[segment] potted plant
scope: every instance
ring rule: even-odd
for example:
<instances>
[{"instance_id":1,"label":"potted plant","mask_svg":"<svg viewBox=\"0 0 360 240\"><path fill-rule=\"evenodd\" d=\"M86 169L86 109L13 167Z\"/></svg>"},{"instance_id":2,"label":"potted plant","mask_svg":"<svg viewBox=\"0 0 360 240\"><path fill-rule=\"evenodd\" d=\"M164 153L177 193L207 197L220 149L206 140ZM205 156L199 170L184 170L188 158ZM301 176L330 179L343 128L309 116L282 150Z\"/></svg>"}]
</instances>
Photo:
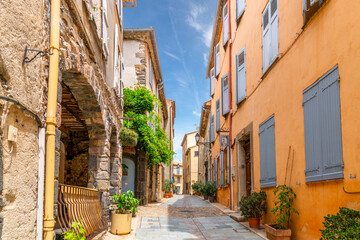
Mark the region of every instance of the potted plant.
<instances>
[{"instance_id":1,"label":"potted plant","mask_svg":"<svg viewBox=\"0 0 360 240\"><path fill-rule=\"evenodd\" d=\"M216 190L215 182L213 181L209 181L205 184L207 184L207 194L209 197L209 202L213 203L215 200L216 193L217 189Z\"/></svg>"},{"instance_id":2,"label":"potted plant","mask_svg":"<svg viewBox=\"0 0 360 240\"><path fill-rule=\"evenodd\" d=\"M137 132L131 129L125 128L125 127L121 129L119 135L119 139L122 145L122 146L127 147L134 147L137 145L138 141L138 136Z\"/></svg>"},{"instance_id":3,"label":"potted plant","mask_svg":"<svg viewBox=\"0 0 360 240\"><path fill-rule=\"evenodd\" d=\"M125 193L113 196L113 201L116 206L117 209L111 213L111 233L116 235L127 234L131 232L131 227L132 213L133 211L137 211L136 205L140 204L139 203L138 199L134 198L134 193L130 190Z\"/></svg>"},{"instance_id":4,"label":"potted plant","mask_svg":"<svg viewBox=\"0 0 360 240\"><path fill-rule=\"evenodd\" d=\"M133 199L135 206L132 212L132 217L135 217L136 215L137 210L138 212L137 208L140 202L139 199L133 198Z\"/></svg>"},{"instance_id":5,"label":"potted plant","mask_svg":"<svg viewBox=\"0 0 360 240\"><path fill-rule=\"evenodd\" d=\"M71 227L69 230L63 233L62 232L63 238L65 240L85 240L85 231L82 225L78 222L72 222ZM80 223L82 220L80 217L79 219Z\"/></svg>"},{"instance_id":6,"label":"potted plant","mask_svg":"<svg viewBox=\"0 0 360 240\"><path fill-rule=\"evenodd\" d=\"M202 184L199 191L200 191L201 195L205 196L204 197L204 200L208 200L209 195L208 194L208 186L205 182L205 184Z\"/></svg>"},{"instance_id":7,"label":"potted plant","mask_svg":"<svg viewBox=\"0 0 360 240\"><path fill-rule=\"evenodd\" d=\"M241 211L243 216L247 218L249 222L249 226L252 228L259 228L260 224L260 219L262 216L265 211L266 213L266 193L263 191L258 192L260 193L254 192L248 196L243 196L240 201L239 203L240 207L240 211Z\"/></svg>"},{"instance_id":8,"label":"potted plant","mask_svg":"<svg viewBox=\"0 0 360 240\"><path fill-rule=\"evenodd\" d=\"M291 229L288 227L291 222L291 213L299 214L297 210L292 207L294 201L296 197L296 195L291 188L284 185L279 185L274 189L275 201L274 199L275 207L270 211L275 214L276 220L277 223L271 225L265 224L266 232L268 238L272 240L280 239L283 240L290 240L291 236Z\"/></svg>"},{"instance_id":9,"label":"potted plant","mask_svg":"<svg viewBox=\"0 0 360 240\"><path fill-rule=\"evenodd\" d=\"M194 193L194 195L200 196L201 195L200 193L200 189L202 184L200 182L196 182L192 184L192 189Z\"/></svg>"},{"instance_id":10,"label":"potted plant","mask_svg":"<svg viewBox=\"0 0 360 240\"><path fill-rule=\"evenodd\" d=\"M172 197L172 193L171 195L172 191L173 183L171 180L167 179L166 178L164 182L165 194L165 198L168 198Z\"/></svg>"}]
</instances>

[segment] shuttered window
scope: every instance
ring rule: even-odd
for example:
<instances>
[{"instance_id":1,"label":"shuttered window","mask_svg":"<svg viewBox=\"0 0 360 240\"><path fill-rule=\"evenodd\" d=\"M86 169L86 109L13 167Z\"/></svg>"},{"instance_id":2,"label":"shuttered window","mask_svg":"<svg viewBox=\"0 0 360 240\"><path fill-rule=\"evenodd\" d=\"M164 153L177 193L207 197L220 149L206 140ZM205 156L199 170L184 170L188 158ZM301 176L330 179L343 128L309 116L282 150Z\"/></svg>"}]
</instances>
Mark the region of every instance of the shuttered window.
<instances>
[{"instance_id":1,"label":"shuttered window","mask_svg":"<svg viewBox=\"0 0 360 240\"><path fill-rule=\"evenodd\" d=\"M214 164L214 178L216 189L218 186L218 163L217 159L215 159Z\"/></svg>"},{"instance_id":2,"label":"shuttered window","mask_svg":"<svg viewBox=\"0 0 360 240\"><path fill-rule=\"evenodd\" d=\"M210 133L210 141L213 142L215 141L215 132L214 119L214 115L211 115L210 120L210 129L209 127Z\"/></svg>"},{"instance_id":3,"label":"shuttered window","mask_svg":"<svg viewBox=\"0 0 360 240\"><path fill-rule=\"evenodd\" d=\"M230 160L229 153L230 155L230 150L229 145L226 150L227 155L225 156L227 156L226 159L227 166L226 173L227 171L226 178L226 183L229 184L230 184Z\"/></svg>"},{"instance_id":4,"label":"shuttered window","mask_svg":"<svg viewBox=\"0 0 360 240\"><path fill-rule=\"evenodd\" d=\"M228 42L229 32L228 15L228 3L226 3L223 8L223 45L224 45Z\"/></svg>"},{"instance_id":5,"label":"shuttered window","mask_svg":"<svg viewBox=\"0 0 360 240\"><path fill-rule=\"evenodd\" d=\"M123 0L117 0L116 2L118 14L120 22L121 27L122 27L123 17Z\"/></svg>"},{"instance_id":6,"label":"shuttered window","mask_svg":"<svg viewBox=\"0 0 360 240\"><path fill-rule=\"evenodd\" d=\"M272 63L276 60L278 56L279 40L279 31L278 8L278 0L270 0L265 9L262 16L263 41L263 72L265 73Z\"/></svg>"},{"instance_id":7,"label":"shuttered window","mask_svg":"<svg viewBox=\"0 0 360 240\"><path fill-rule=\"evenodd\" d=\"M222 94L221 98L222 106L222 115L224 116L229 113L229 78L229 74L227 74L222 78L221 82L222 86Z\"/></svg>"},{"instance_id":8,"label":"shuttered window","mask_svg":"<svg viewBox=\"0 0 360 240\"><path fill-rule=\"evenodd\" d=\"M215 74L216 78L219 74L220 72L220 43L218 43L215 47L214 56L214 60L215 62L214 61Z\"/></svg>"},{"instance_id":9,"label":"shuttered window","mask_svg":"<svg viewBox=\"0 0 360 240\"><path fill-rule=\"evenodd\" d=\"M217 133L220 129L220 100L219 98L216 102L216 131Z\"/></svg>"},{"instance_id":10,"label":"shuttered window","mask_svg":"<svg viewBox=\"0 0 360 240\"><path fill-rule=\"evenodd\" d=\"M221 152L220 157L220 187L223 187L224 185L224 154L225 153Z\"/></svg>"},{"instance_id":11,"label":"shuttered window","mask_svg":"<svg viewBox=\"0 0 360 240\"><path fill-rule=\"evenodd\" d=\"M276 186L276 171L275 148L275 137L274 126L275 128L274 120L274 116L272 116L262 123L259 127L260 152L260 173L261 171L260 186L263 188Z\"/></svg>"},{"instance_id":12,"label":"shuttered window","mask_svg":"<svg viewBox=\"0 0 360 240\"><path fill-rule=\"evenodd\" d=\"M303 10L304 24L306 24L316 12L323 4L326 0L303 0Z\"/></svg>"},{"instance_id":13,"label":"shuttered window","mask_svg":"<svg viewBox=\"0 0 360 240\"><path fill-rule=\"evenodd\" d=\"M215 70L213 67L210 72L210 97L213 97L215 90Z\"/></svg>"},{"instance_id":14,"label":"shuttered window","mask_svg":"<svg viewBox=\"0 0 360 240\"><path fill-rule=\"evenodd\" d=\"M243 101L246 97L246 77L245 50L245 46L236 56L236 94L237 104L238 104Z\"/></svg>"},{"instance_id":15,"label":"shuttered window","mask_svg":"<svg viewBox=\"0 0 360 240\"><path fill-rule=\"evenodd\" d=\"M118 26L119 25L115 24L115 35L114 52L114 78L113 87L116 87L118 83L119 79L119 74L120 68L119 63L120 65L118 50Z\"/></svg>"},{"instance_id":16,"label":"shuttered window","mask_svg":"<svg viewBox=\"0 0 360 240\"><path fill-rule=\"evenodd\" d=\"M151 59L149 59L149 82L151 86L152 89L153 87L153 73L152 68Z\"/></svg>"},{"instance_id":17,"label":"shuttered window","mask_svg":"<svg viewBox=\"0 0 360 240\"><path fill-rule=\"evenodd\" d=\"M245 0L236 0L236 19L238 20L243 14L245 10Z\"/></svg>"},{"instance_id":18,"label":"shuttered window","mask_svg":"<svg viewBox=\"0 0 360 240\"><path fill-rule=\"evenodd\" d=\"M343 177L342 140L341 133L340 96L339 98L339 80L338 67L336 66L303 92L304 121L305 141L306 166L305 173L307 182L344 178Z\"/></svg>"},{"instance_id":19,"label":"shuttered window","mask_svg":"<svg viewBox=\"0 0 360 240\"><path fill-rule=\"evenodd\" d=\"M106 58L109 54L108 47L108 36L107 32L108 28L107 8L107 0L102 0L102 41L104 54Z\"/></svg>"}]
</instances>

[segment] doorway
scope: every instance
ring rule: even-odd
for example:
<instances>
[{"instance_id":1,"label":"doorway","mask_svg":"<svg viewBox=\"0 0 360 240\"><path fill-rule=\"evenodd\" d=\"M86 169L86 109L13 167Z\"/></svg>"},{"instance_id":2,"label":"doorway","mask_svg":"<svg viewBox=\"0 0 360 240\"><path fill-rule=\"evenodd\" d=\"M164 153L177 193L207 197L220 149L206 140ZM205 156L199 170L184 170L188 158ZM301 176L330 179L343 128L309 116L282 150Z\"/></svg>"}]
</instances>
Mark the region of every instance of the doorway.
<instances>
[{"instance_id":1,"label":"doorway","mask_svg":"<svg viewBox=\"0 0 360 240\"><path fill-rule=\"evenodd\" d=\"M126 192L129 190L133 192L135 192L135 164L133 160L127 158L123 158L122 163L122 188L121 192Z\"/></svg>"}]
</instances>

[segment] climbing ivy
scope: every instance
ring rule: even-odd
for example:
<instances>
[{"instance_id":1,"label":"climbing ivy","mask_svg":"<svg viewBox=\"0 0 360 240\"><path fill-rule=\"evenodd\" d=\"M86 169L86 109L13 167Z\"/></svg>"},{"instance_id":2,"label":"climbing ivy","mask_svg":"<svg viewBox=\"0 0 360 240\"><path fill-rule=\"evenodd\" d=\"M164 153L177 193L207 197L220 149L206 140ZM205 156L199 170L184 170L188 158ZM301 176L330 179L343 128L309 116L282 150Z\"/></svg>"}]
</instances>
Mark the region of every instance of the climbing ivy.
<instances>
[{"instance_id":1,"label":"climbing ivy","mask_svg":"<svg viewBox=\"0 0 360 240\"><path fill-rule=\"evenodd\" d=\"M131 129L135 130L139 136L137 145L137 149L145 151L148 157L148 165L151 166L161 163L165 163L170 164L172 156L174 153L171 149L171 143L161 126L161 121L155 108L157 106L160 112L162 108L161 102L145 87L136 87L133 89L128 88L124 89L124 118L134 118L134 120L124 121L124 126Z\"/></svg>"}]
</instances>

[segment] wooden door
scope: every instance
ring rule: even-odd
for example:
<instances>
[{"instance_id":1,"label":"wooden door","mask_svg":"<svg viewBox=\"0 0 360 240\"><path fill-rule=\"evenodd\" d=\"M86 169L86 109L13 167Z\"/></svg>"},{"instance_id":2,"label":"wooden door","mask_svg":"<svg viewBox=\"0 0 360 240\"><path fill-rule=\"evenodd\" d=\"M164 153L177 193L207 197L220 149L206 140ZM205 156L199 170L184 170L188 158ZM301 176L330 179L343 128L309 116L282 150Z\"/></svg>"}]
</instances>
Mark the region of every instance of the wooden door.
<instances>
[{"instance_id":1,"label":"wooden door","mask_svg":"<svg viewBox=\"0 0 360 240\"><path fill-rule=\"evenodd\" d=\"M245 152L245 161L246 179L246 194L248 197L251 193L251 169L250 152L250 141L246 141L243 147Z\"/></svg>"}]
</instances>

